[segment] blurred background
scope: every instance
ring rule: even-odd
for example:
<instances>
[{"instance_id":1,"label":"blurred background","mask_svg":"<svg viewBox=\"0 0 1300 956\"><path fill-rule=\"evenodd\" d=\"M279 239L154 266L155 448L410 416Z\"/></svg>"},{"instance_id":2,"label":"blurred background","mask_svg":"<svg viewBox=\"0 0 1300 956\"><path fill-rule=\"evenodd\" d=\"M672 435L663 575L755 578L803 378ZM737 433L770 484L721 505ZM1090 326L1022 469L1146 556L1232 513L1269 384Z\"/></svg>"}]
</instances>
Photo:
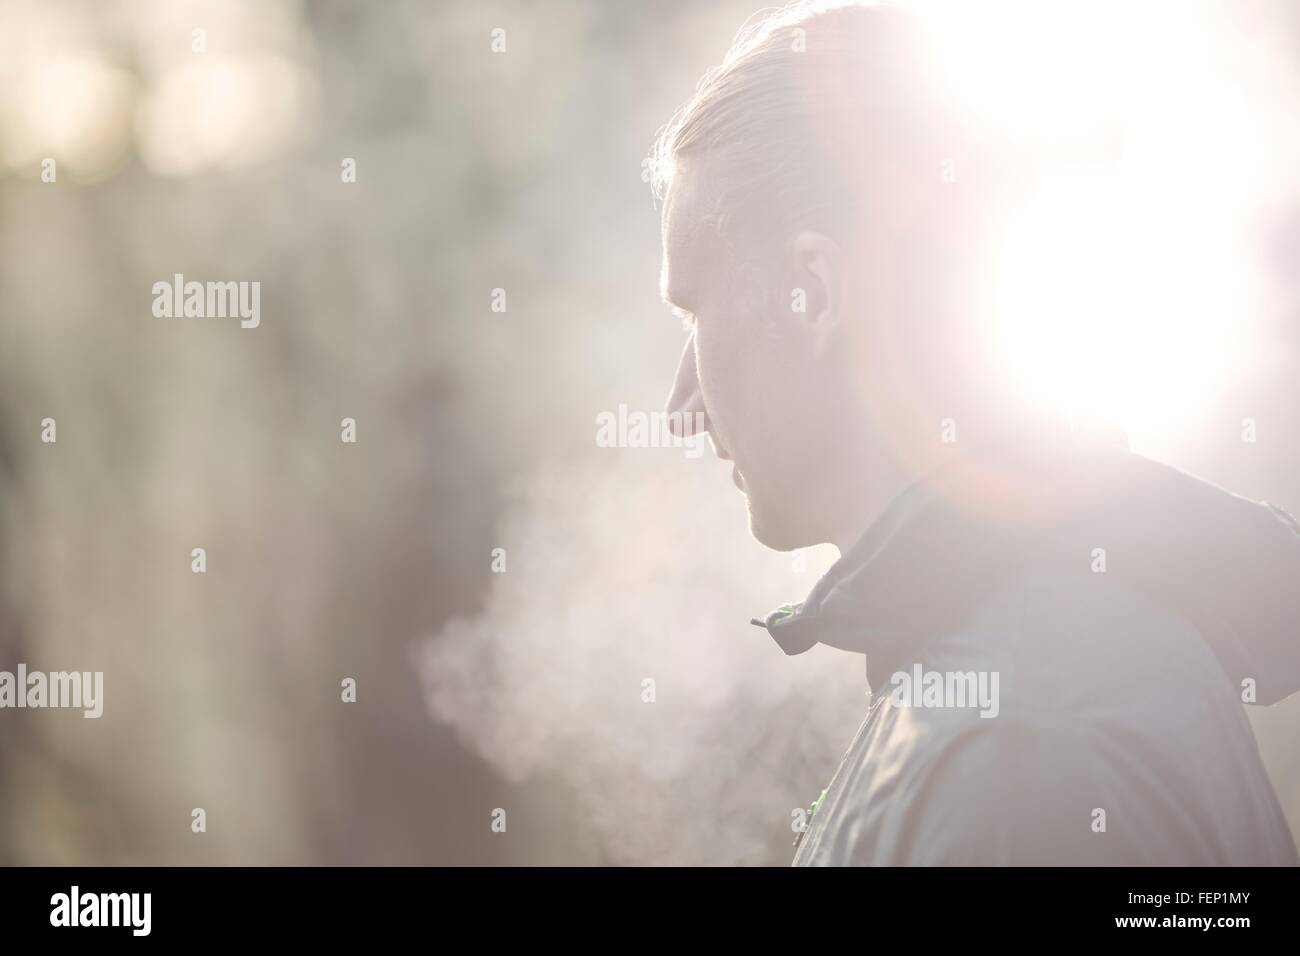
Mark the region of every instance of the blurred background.
<instances>
[{"instance_id":1,"label":"blurred background","mask_svg":"<svg viewBox=\"0 0 1300 956\"><path fill-rule=\"evenodd\" d=\"M787 864L793 812L819 795L865 711L862 659L823 647L789 659L749 619L804 596L836 555L830 547L779 555L753 543L726 464L671 448L598 448L596 415L661 407L684 336L658 299L659 219L642 167L654 136L757 7L751 0L364 3L339 0L0 0L0 669L103 670L104 717L86 721L78 711L0 710L0 864ZM981 35L985 53L970 64L1006 103L1034 90L1020 117L1125 123L1124 149L1106 170L1141 281L1108 280L1106 229L1089 234L1085 186L1059 186L1047 217L1078 268L1053 286L1054 316L1105 317L1148 387L1101 389L1130 426L1134 447L1248 496L1300 508L1300 2L1259 2L1037 5L1038 13L993 5L978 18L930 3L959 36ZM179 272L188 280L261 281L261 322L154 317L152 285ZM1300 698L1249 713L1293 831L1300 831ZM1050 363L1075 340L1035 324L1043 344L1018 352L1033 388L1061 383ZM1041 85L1033 62L1007 73L1005 51L1047 50L1065 86ZM1072 37L1071 59L1037 36ZM41 442L42 419L57 420L57 443ZM356 443L340 441L341 419L356 419ZM207 573L190 570L195 547L207 550ZM191 832L196 807L207 811L207 832ZM356 680L356 702L340 699L343 679Z\"/></svg>"}]
</instances>

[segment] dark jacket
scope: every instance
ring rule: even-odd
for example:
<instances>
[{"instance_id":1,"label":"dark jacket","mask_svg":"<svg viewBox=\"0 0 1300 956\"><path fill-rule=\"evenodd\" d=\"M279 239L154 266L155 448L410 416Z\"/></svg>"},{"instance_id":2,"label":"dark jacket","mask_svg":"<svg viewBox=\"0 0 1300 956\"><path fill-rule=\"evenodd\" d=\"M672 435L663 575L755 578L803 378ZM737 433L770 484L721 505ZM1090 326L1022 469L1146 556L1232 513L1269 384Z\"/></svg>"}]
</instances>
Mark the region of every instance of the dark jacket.
<instances>
[{"instance_id":1,"label":"dark jacket","mask_svg":"<svg viewBox=\"0 0 1300 956\"><path fill-rule=\"evenodd\" d=\"M869 712L800 838L794 865L1029 864L1296 865L1296 847L1259 755L1242 703L1271 704L1300 688L1300 525L1282 509L1245 499L1117 446L1061 435L1003 442L964 457L904 492L798 605L774 612L762 623L788 654L820 643L865 654L871 697ZM913 698L895 674L965 677L997 675L997 706L980 708L955 697Z\"/></svg>"}]
</instances>

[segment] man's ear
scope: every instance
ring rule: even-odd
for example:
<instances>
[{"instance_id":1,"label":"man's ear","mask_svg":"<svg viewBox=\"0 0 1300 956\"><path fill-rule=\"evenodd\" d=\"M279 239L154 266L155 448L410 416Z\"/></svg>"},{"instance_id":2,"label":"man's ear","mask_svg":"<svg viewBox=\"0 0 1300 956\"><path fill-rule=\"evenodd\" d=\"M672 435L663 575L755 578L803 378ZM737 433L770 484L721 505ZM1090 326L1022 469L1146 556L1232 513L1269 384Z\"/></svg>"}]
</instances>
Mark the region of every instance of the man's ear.
<instances>
[{"instance_id":1,"label":"man's ear","mask_svg":"<svg viewBox=\"0 0 1300 956\"><path fill-rule=\"evenodd\" d=\"M822 233L806 231L798 234L790 241L788 248L788 273L791 277L790 306L799 327L814 337L814 347L818 354L841 343L843 319L844 255L838 243Z\"/></svg>"}]
</instances>

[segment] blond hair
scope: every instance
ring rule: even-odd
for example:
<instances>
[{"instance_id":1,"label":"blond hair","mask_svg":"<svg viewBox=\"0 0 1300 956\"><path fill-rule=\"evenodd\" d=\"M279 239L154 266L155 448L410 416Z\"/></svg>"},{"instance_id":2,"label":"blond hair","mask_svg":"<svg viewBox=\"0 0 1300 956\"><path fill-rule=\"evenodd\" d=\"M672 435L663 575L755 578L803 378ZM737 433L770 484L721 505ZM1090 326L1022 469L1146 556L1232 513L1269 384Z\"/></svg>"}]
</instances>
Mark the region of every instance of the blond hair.
<instances>
[{"instance_id":1,"label":"blond hair","mask_svg":"<svg viewBox=\"0 0 1300 956\"><path fill-rule=\"evenodd\" d=\"M764 16L743 28L721 63L703 76L693 96L660 131L652 152L653 189L662 200L681 165L709 156L711 210L707 214L723 237L776 238L798 228L814 228L836 237L853 228L853 216L868 214L872 200L870 170L887 163L912 175L927 189L961 184L942 198L950 204L961 192L991 184L998 172L1008 169L1005 154L994 146L993 131L979 128L950 84L924 25L914 14L894 4L800 2Z\"/></svg>"}]
</instances>

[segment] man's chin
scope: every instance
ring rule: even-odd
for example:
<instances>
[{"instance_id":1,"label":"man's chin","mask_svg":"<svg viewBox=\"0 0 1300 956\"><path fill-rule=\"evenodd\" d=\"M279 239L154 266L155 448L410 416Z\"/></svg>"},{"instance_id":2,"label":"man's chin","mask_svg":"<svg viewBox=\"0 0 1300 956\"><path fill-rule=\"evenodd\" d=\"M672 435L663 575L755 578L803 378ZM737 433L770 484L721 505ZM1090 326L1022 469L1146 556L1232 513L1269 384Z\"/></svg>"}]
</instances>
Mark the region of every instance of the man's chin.
<instances>
[{"instance_id":1,"label":"man's chin","mask_svg":"<svg viewBox=\"0 0 1300 956\"><path fill-rule=\"evenodd\" d=\"M814 544L809 535L800 533L789 521L775 520L756 504L752 497L747 495L750 533L757 542L770 549L782 552L793 551Z\"/></svg>"}]
</instances>

